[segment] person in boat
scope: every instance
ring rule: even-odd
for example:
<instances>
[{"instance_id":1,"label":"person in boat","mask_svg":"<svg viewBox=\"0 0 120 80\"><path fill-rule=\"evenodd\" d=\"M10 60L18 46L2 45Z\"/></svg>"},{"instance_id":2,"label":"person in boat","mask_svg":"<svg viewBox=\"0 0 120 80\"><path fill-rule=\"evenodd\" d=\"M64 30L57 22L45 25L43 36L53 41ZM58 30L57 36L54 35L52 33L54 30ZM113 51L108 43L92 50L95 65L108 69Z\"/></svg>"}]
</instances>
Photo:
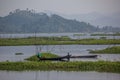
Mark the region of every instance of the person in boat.
<instances>
[{"instance_id":1,"label":"person in boat","mask_svg":"<svg viewBox=\"0 0 120 80\"><path fill-rule=\"evenodd\" d=\"M39 51L37 54L38 59L39 58L43 57L42 56L42 55Z\"/></svg>"},{"instance_id":2,"label":"person in boat","mask_svg":"<svg viewBox=\"0 0 120 80\"><path fill-rule=\"evenodd\" d=\"M70 56L69 51L67 55L67 60L70 61L70 58L71 54Z\"/></svg>"}]
</instances>

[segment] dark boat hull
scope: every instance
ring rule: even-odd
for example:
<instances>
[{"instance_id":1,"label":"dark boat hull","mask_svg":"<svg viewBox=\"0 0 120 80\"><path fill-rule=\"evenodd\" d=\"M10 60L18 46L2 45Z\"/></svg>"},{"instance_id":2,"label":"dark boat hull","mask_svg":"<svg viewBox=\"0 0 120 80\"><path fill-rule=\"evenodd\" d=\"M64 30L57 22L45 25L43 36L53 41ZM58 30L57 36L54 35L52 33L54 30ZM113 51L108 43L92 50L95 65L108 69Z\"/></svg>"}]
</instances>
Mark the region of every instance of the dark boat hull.
<instances>
[{"instance_id":1,"label":"dark boat hull","mask_svg":"<svg viewBox=\"0 0 120 80\"><path fill-rule=\"evenodd\" d=\"M61 57L49 58L42 58L42 57L38 59L41 61L45 60L58 61L70 61L70 58L97 58L97 55L90 55L78 56L74 56L69 55Z\"/></svg>"},{"instance_id":2,"label":"dark boat hull","mask_svg":"<svg viewBox=\"0 0 120 80\"><path fill-rule=\"evenodd\" d=\"M97 55L85 55L83 56L72 56L69 58L97 58Z\"/></svg>"}]
</instances>

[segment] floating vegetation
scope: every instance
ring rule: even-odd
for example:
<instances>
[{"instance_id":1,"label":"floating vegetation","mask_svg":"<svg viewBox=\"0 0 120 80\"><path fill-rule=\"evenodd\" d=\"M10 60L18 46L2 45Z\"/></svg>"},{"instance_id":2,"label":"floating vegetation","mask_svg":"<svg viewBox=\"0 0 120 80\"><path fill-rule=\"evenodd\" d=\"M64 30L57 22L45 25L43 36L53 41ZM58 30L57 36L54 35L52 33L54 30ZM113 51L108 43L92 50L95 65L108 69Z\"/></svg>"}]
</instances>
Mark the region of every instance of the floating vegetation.
<instances>
[{"instance_id":1,"label":"floating vegetation","mask_svg":"<svg viewBox=\"0 0 120 80\"><path fill-rule=\"evenodd\" d=\"M36 39L32 37L33 38L14 38L10 39L6 38L0 38L0 46L11 46L26 45L36 45L34 44L39 45L68 45L75 44L90 45L98 45L113 44L120 44L120 39L79 39L75 40L68 38L64 37L60 38L62 37L58 38L60 37L37 37Z\"/></svg>"},{"instance_id":2,"label":"floating vegetation","mask_svg":"<svg viewBox=\"0 0 120 80\"><path fill-rule=\"evenodd\" d=\"M109 72L120 73L120 62L116 62L102 61L92 62L88 61L84 62L80 61L70 62L49 62L45 61L39 62L30 61L28 62L0 62L0 70L11 70L16 71L20 70L18 71L27 70L43 70L41 71L48 70L52 70L67 71L92 71L105 72Z\"/></svg>"},{"instance_id":3,"label":"floating vegetation","mask_svg":"<svg viewBox=\"0 0 120 80\"><path fill-rule=\"evenodd\" d=\"M44 71L48 70L46 71L50 70L69 71L92 71L105 72L109 72L120 73L120 62L116 62L104 61L94 61L96 62L88 61L80 61L64 62L60 62L44 61L38 61L36 56L34 56L36 55L32 56L29 58L26 59L30 61L24 62L7 62L9 61L4 62L0 62L0 70L4 70L15 71L32 70L39 70ZM42 56L45 57L58 57L57 55L49 53L42 53Z\"/></svg>"},{"instance_id":4,"label":"floating vegetation","mask_svg":"<svg viewBox=\"0 0 120 80\"><path fill-rule=\"evenodd\" d=\"M110 34L91 34L91 36L120 36L120 33L118 32L116 33L112 34L114 33Z\"/></svg>"},{"instance_id":5,"label":"floating vegetation","mask_svg":"<svg viewBox=\"0 0 120 80\"><path fill-rule=\"evenodd\" d=\"M101 50L90 50L90 53L98 53L105 54L103 53L112 54L120 54L120 46L112 46L114 47L109 47L105 49Z\"/></svg>"},{"instance_id":6,"label":"floating vegetation","mask_svg":"<svg viewBox=\"0 0 120 80\"><path fill-rule=\"evenodd\" d=\"M73 34L73 36L85 36L87 34L82 33L80 34Z\"/></svg>"}]
</instances>

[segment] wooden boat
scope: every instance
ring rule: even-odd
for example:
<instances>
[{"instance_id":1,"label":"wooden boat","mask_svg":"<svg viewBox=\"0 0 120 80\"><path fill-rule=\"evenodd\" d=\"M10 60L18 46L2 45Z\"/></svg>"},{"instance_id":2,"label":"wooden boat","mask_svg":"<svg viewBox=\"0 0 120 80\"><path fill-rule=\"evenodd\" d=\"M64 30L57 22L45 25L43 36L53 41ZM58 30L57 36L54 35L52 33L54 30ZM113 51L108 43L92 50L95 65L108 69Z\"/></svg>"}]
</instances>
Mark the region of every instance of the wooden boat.
<instances>
[{"instance_id":1,"label":"wooden boat","mask_svg":"<svg viewBox=\"0 0 120 80\"><path fill-rule=\"evenodd\" d=\"M82 55L84 56L80 55L82 56L70 56L70 58L97 58L98 55Z\"/></svg>"},{"instance_id":2,"label":"wooden boat","mask_svg":"<svg viewBox=\"0 0 120 80\"><path fill-rule=\"evenodd\" d=\"M60 57L50 58L42 58L42 57L38 59L41 61L47 60L56 61L70 61L70 58L97 58L97 55L89 55L77 56L72 56L68 54L68 55Z\"/></svg>"}]
</instances>

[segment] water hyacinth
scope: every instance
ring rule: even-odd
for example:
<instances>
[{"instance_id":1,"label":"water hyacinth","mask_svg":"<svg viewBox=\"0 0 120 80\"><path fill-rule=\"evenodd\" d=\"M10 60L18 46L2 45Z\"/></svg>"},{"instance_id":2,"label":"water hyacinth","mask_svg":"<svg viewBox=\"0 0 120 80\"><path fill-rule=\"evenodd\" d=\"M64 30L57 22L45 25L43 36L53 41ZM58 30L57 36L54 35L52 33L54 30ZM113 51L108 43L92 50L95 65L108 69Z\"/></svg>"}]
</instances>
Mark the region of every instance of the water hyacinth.
<instances>
[{"instance_id":1,"label":"water hyacinth","mask_svg":"<svg viewBox=\"0 0 120 80\"><path fill-rule=\"evenodd\" d=\"M16 71L20 70L18 71L27 70L42 70L40 71L48 70L52 70L67 71L92 71L105 72L109 72L120 73L120 62L111 62L105 61L89 62L90 61L84 62L80 61L72 62L49 62L47 61L43 62L45 61L41 62L37 62L31 61L29 62L0 62L0 70L11 70Z\"/></svg>"}]
</instances>

